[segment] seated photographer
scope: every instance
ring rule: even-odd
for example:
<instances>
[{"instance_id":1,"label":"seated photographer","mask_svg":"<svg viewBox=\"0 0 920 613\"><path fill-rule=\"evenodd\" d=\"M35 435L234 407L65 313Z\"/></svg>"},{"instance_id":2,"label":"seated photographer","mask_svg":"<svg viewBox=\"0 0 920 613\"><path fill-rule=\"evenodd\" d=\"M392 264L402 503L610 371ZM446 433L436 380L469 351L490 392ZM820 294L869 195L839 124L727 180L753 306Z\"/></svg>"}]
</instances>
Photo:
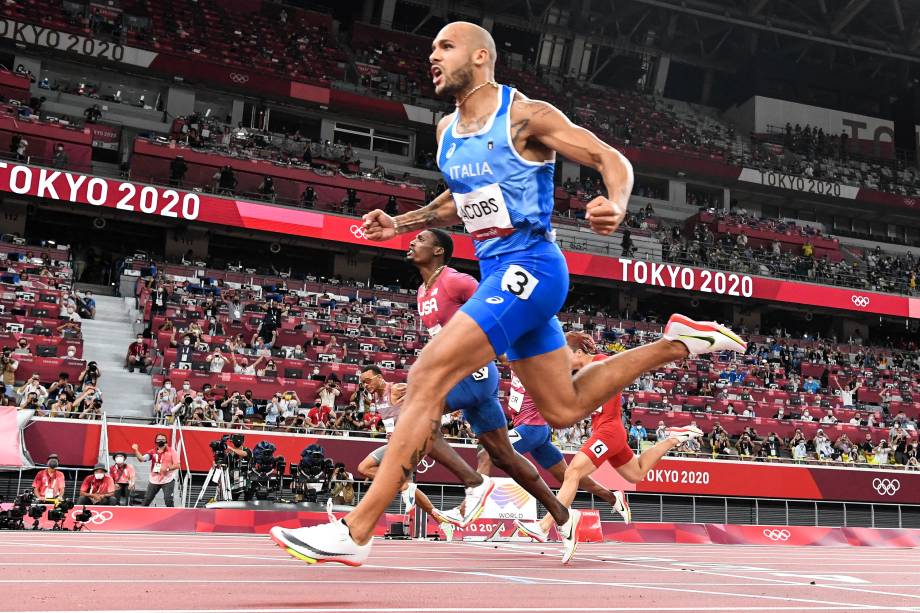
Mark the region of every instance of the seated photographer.
<instances>
[{"instance_id":1,"label":"seated photographer","mask_svg":"<svg viewBox=\"0 0 920 613\"><path fill-rule=\"evenodd\" d=\"M150 347L145 343L142 335L137 333L135 342L129 346L125 361L128 371L133 373L135 368L138 368L142 374L145 374L153 361L150 355Z\"/></svg>"},{"instance_id":2,"label":"seated photographer","mask_svg":"<svg viewBox=\"0 0 920 613\"><path fill-rule=\"evenodd\" d=\"M104 464L99 463L94 466L93 473L85 478L82 483L80 489L80 495L77 501L77 505L116 505L118 502L115 496L116 487L114 481L107 471Z\"/></svg>"},{"instance_id":3,"label":"seated photographer","mask_svg":"<svg viewBox=\"0 0 920 613\"><path fill-rule=\"evenodd\" d=\"M48 456L47 464L47 468L39 472L35 477L32 485L34 494L38 501L50 501L58 499L62 497L65 490L65 479L63 473L57 469L59 465L59 458L57 454L52 454Z\"/></svg>"},{"instance_id":4,"label":"seated photographer","mask_svg":"<svg viewBox=\"0 0 920 613\"><path fill-rule=\"evenodd\" d=\"M118 505L123 506L129 505L136 483L136 472L133 466L127 463L127 454L124 452L116 452L113 454L114 464L109 468L109 473L115 485L115 495Z\"/></svg>"}]
</instances>

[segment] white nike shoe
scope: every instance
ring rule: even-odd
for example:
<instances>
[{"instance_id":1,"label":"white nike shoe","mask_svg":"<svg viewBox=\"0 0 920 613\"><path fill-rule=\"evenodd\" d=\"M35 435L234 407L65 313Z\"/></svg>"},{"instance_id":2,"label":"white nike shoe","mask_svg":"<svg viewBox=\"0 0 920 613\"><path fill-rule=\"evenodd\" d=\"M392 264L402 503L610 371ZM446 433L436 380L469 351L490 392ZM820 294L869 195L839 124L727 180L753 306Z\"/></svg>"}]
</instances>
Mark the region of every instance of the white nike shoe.
<instances>
[{"instance_id":1,"label":"white nike shoe","mask_svg":"<svg viewBox=\"0 0 920 613\"><path fill-rule=\"evenodd\" d=\"M401 492L401 496L405 507L405 512L408 516L415 504L417 486L414 482L409 482L406 489Z\"/></svg>"},{"instance_id":2,"label":"white nike shoe","mask_svg":"<svg viewBox=\"0 0 920 613\"><path fill-rule=\"evenodd\" d=\"M613 492L616 501L613 507L616 512L620 514L626 524L631 523L631 510L629 506L626 493L615 489Z\"/></svg>"},{"instance_id":3,"label":"white nike shoe","mask_svg":"<svg viewBox=\"0 0 920 613\"><path fill-rule=\"evenodd\" d=\"M668 428L666 431L667 438L672 438L677 440L682 443L704 436L704 432L698 427L691 425Z\"/></svg>"},{"instance_id":4,"label":"white nike shoe","mask_svg":"<svg viewBox=\"0 0 920 613\"><path fill-rule=\"evenodd\" d=\"M747 350L747 343L727 328L715 322L698 322L678 314L673 314L664 329L663 338L672 341L678 341L686 346L691 356L727 350L743 353Z\"/></svg>"},{"instance_id":5,"label":"white nike shoe","mask_svg":"<svg viewBox=\"0 0 920 613\"><path fill-rule=\"evenodd\" d=\"M486 500L493 490L495 486L495 481L488 476L482 475L483 481L478 487L466 488L466 499L464 504L465 510L465 514L462 521L461 527L465 527L480 516L484 508Z\"/></svg>"},{"instance_id":6,"label":"white nike shoe","mask_svg":"<svg viewBox=\"0 0 920 613\"><path fill-rule=\"evenodd\" d=\"M539 543L543 543L547 542L549 537L548 533L543 530L539 522L526 522L516 519L514 522L514 527L520 532Z\"/></svg>"},{"instance_id":7,"label":"white nike shoe","mask_svg":"<svg viewBox=\"0 0 920 613\"><path fill-rule=\"evenodd\" d=\"M577 547L577 542L578 528L582 516L580 512L574 509L569 509L569 518L567 522L557 528L563 543L563 554L562 563L567 565L574 555Z\"/></svg>"},{"instance_id":8,"label":"white nike shoe","mask_svg":"<svg viewBox=\"0 0 920 613\"><path fill-rule=\"evenodd\" d=\"M335 562L354 567L360 566L369 556L372 541L360 546L351 538L348 527L342 519L336 522L295 529L287 529L280 526L273 527L270 531L270 537L276 544L292 556L310 564Z\"/></svg>"},{"instance_id":9,"label":"white nike shoe","mask_svg":"<svg viewBox=\"0 0 920 613\"><path fill-rule=\"evenodd\" d=\"M455 527L452 523L446 522L440 523L440 527L444 533L445 537L445 542L452 542L454 535Z\"/></svg>"},{"instance_id":10,"label":"white nike shoe","mask_svg":"<svg viewBox=\"0 0 920 613\"><path fill-rule=\"evenodd\" d=\"M445 511L441 511L437 508L433 508L432 515L439 524L448 523L456 527L463 527L463 516L458 507L456 507Z\"/></svg>"}]
</instances>

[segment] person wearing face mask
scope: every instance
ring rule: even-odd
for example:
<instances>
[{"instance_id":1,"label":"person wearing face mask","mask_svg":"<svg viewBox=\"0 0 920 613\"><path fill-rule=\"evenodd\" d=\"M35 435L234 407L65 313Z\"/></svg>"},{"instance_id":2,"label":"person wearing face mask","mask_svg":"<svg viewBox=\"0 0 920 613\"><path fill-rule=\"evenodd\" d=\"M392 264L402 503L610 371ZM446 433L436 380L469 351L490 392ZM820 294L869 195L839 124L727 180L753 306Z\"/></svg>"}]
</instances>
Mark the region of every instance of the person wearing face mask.
<instances>
[{"instance_id":1,"label":"person wearing face mask","mask_svg":"<svg viewBox=\"0 0 920 613\"><path fill-rule=\"evenodd\" d=\"M77 500L77 505L116 505L117 501L114 495L116 488L115 484L112 478L108 473L104 464L98 463L94 466L93 473L84 479L81 485L79 498Z\"/></svg>"},{"instance_id":2,"label":"person wearing face mask","mask_svg":"<svg viewBox=\"0 0 920 613\"><path fill-rule=\"evenodd\" d=\"M191 389L189 381L184 381L182 384L181 390L178 391L175 397L176 402L180 403L183 402L186 397L190 397L193 399L197 396L197 392Z\"/></svg>"},{"instance_id":3,"label":"person wearing face mask","mask_svg":"<svg viewBox=\"0 0 920 613\"><path fill-rule=\"evenodd\" d=\"M177 350L177 368L182 369L191 369L192 363L192 357L194 350L194 344L193 344L191 335L186 335L182 340L181 344L178 345Z\"/></svg>"},{"instance_id":4,"label":"person wearing face mask","mask_svg":"<svg viewBox=\"0 0 920 613\"><path fill-rule=\"evenodd\" d=\"M150 356L150 347L145 343L142 335L138 334L134 343L129 346L126 358L126 365L129 372L134 372L134 368L138 368L142 374L146 374L147 370L153 362Z\"/></svg>"},{"instance_id":5,"label":"person wearing face mask","mask_svg":"<svg viewBox=\"0 0 920 613\"><path fill-rule=\"evenodd\" d=\"M32 484L35 497L41 501L51 501L59 499L63 496L66 487L64 476L62 472L58 470L59 464L59 458L57 454L52 454L48 456L47 464L47 468L39 472L35 477Z\"/></svg>"},{"instance_id":6,"label":"person wearing face mask","mask_svg":"<svg viewBox=\"0 0 920 613\"><path fill-rule=\"evenodd\" d=\"M76 347L72 346L68 346L66 352L66 357L70 359L78 359L77 356L77 352Z\"/></svg>"},{"instance_id":7,"label":"person wearing face mask","mask_svg":"<svg viewBox=\"0 0 920 613\"><path fill-rule=\"evenodd\" d=\"M109 475L115 485L115 495L116 501L119 506L125 506L129 505L136 485L136 472L134 467L127 463L127 454L124 452L117 452L113 454L114 463L109 470Z\"/></svg>"},{"instance_id":8,"label":"person wearing face mask","mask_svg":"<svg viewBox=\"0 0 920 613\"><path fill-rule=\"evenodd\" d=\"M179 457L175 450L167 444L167 438L165 434L157 434L155 438L155 447L144 454L140 453L138 444L132 444L132 449L137 459L143 462L151 461L150 475L143 506L150 506L158 492L162 489L165 506L174 507L173 495L179 467Z\"/></svg>"}]
</instances>

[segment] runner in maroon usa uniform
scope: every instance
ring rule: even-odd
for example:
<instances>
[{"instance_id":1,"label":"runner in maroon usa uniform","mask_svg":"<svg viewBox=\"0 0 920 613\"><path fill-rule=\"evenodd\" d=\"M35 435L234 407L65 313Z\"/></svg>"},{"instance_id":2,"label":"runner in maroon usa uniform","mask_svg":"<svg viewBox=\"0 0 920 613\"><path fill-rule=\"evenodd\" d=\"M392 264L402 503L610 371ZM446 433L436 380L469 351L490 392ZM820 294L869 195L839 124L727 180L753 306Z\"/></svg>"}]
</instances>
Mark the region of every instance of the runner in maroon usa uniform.
<instances>
[{"instance_id":1,"label":"runner in maroon usa uniform","mask_svg":"<svg viewBox=\"0 0 920 613\"><path fill-rule=\"evenodd\" d=\"M634 484L642 481L647 473L673 448L688 440L702 436L703 432L695 426L668 428L666 439L659 442L636 457L629 446L627 434L622 419L622 398L619 392L592 414L592 434L575 455L565 472L562 486L557 494L558 500L567 507L571 505L583 479L587 478L605 462L609 462L626 481ZM587 333L569 331L565 336L572 362L572 370L577 372L592 362L603 360L609 356L598 353L593 339ZM546 540L552 524L551 518L544 517L540 522L516 522L516 526L524 533L541 542ZM562 558L566 564L575 553L574 548ZM627 503L624 517L629 523L631 514Z\"/></svg>"},{"instance_id":2,"label":"runner in maroon usa uniform","mask_svg":"<svg viewBox=\"0 0 920 613\"><path fill-rule=\"evenodd\" d=\"M507 421L497 397L499 373L494 363L490 363L462 381L447 395L446 404L449 411L461 410L483 446L488 452L496 465L545 506L558 525L563 526L569 522L569 512L559 502L533 466L512 446L507 429ZM411 243L407 257L418 269L423 280L418 290L418 310L423 324L434 337L478 289L478 282L472 277L447 266L453 252L453 243L449 234L439 229L421 231ZM481 513L484 500L475 490L468 490L467 499L461 507L442 513L448 520L465 527ZM573 530L560 530L561 534L574 536ZM488 476L484 476L484 481L491 481Z\"/></svg>"}]
</instances>

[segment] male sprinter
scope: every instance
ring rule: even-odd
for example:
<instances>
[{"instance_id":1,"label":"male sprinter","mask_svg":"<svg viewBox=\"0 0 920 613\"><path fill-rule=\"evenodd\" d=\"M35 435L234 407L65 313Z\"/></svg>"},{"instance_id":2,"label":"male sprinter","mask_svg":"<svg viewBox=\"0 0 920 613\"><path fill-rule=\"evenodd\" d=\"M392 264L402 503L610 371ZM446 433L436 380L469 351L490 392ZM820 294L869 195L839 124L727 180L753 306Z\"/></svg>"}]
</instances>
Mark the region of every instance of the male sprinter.
<instances>
[{"instance_id":1,"label":"male sprinter","mask_svg":"<svg viewBox=\"0 0 920 613\"><path fill-rule=\"evenodd\" d=\"M633 181L632 167L624 157L585 129L576 126L550 104L532 100L493 80L497 50L489 32L467 21L447 24L436 36L430 57L435 93L455 97L457 111L438 122L438 162L449 188L422 209L393 217L378 209L365 215L363 224L369 240L383 241L424 228L453 225L462 221L474 240L483 278L475 294L425 348L411 370L400 420L374 482L356 509L339 522L294 530L272 529L272 535L290 550L319 561L345 560L359 566L369 555L374 527L390 501L425 453L440 428L440 412L449 391L462 380L506 352L515 371L551 427L565 427L586 416L645 371L692 354L724 350L745 351L747 345L727 329L712 323L669 322L664 340L589 364L573 380L569 371L569 355L556 315L568 293L568 270L551 228L555 153L600 172L608 196L599 196L586 205L586 219L596 233L611 234L624 218Z\"/></svg>"},{"instance_id":2,"label":"male sprinter","mask_svg":"<svg viewBox=\"0 0 920 613\"><path fill-rule=\"evenodd\" d=\"M534 461L556 478L559 483L563 483L568 467L561 451L552 441L552 431L516 375L512 374L512 383L507 405L508 412L511 416L513 428L509 434L515 451L521 454L529 454ZM609 491L589 476L585 476L577 485L581 489L585 490L607 502L629 523L630 519L628 505L625 495L622 491ZM484 448L479 450L477 471L485 476L490 473L492 462L488 451Z\"/></svg>"},{"instance_id":3,"label":"male sprinter","mask_svg":"<svg viewBox=\"0 0 920 613\"><path fill-rule=\"evenodd\" d=\"M494 487L490 479L484 478L473 470L442 437L438 436L431 449L429 455L455 475L466 485L472 513L480 513L488 495ZM399 416L399 408L405 393L405 384L387 382L383 377L381 369L373 364L362 368L359 375L359 383L372 394L388 435L392 433ZM440 523L460 524L460 520L447 517L434 507L430 500L414 483L406 481L401 488L403 500L407 510L417 503ZM385 455L388 445L382 445L370 453L358 466L358 472L373 480ZM451 533L451 529L444 530Z\"/></svg>"},{"instance_id":4,"label":"male sprinter","mask_svg":"<svg viewBox=\"0 0 920 613\"><path fill-rule=\"evenodd\" d=\"M580 484L605 462L609 462L625 480L634 484L642 481L647 473L671 449L688 440L702 436L703 432L694 426L690 426L668 429L668 438L659 442L636 457L629 446L621 414L621 393L617 393L592 415L592 435L580 448L565 471L563 482L557 496L562 504L567 507L572 504ZM570 331L565 336L567 347L571 354L571 370L578 372L592 362L603 360L606 356L598 353L593 339L586 333ZM540 542L546 542L553 518L546 516L539 522L515 522L516 526L527 535ZM564 548L563 563L568 563L574 553L574 549ZM628 524L632 516L624 498L625 511L621 513Z\"/></svg>"},{"instance_id":5,"label":"male sprinter","mask_svg":"<svg viewBox=\"0 0 920 613\"><path fill-rule=\"evenodd\" d=\"M575 533L568 529L569 513L559 502L531 464L513 448L507 430L507 421L497 397L499 374L493 361L461 382L447 396L446 402L448 411L461 410L482 445L494 459L496 465L544 505L560 527L560 534L574 543ZM453 252L453 242L449 234L439 229L421 231L411 242L407 259L415 265L423 280L417 295L418 309L422 322L432 336L436 336L447 323L476 292L478 284L474 278L447 266ZM475 507L477 501L474 497L463 513L460 525L465 526L479 515L482 507ZM482 397L483 390L488 390L488 396ZM449 510L446 515L453 518Z\"/></svg>"}]
</instances>

